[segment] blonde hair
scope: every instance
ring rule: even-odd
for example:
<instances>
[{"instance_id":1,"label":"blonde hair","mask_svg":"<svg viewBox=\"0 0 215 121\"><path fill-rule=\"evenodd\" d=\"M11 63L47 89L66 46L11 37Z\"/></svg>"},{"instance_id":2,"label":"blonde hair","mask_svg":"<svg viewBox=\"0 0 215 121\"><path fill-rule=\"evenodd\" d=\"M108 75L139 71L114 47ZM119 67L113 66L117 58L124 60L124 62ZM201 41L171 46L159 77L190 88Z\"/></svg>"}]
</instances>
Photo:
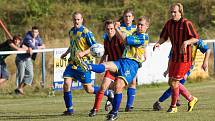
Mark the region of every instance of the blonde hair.
<instances>
[{"instance_id":1,"label":"blonde hair","mask_svg":"<svg viewBox=\"0 0 215 121\"><path fill-rule=\"evenodd\" d=\"M150 19L149 18L145 16L142 16L138 18L138 21L142 21L145 20L149 26L150 24Z\"/></svg>"},{"instance_id":2,"label":"blonde hair","mask_svg":"<svg viewBox=\"0 0 215 121\"><path fill-rule=\"evenodd\" d=\"M180 3L175 3L171 5L171 9L172 8L176 6L180 7L179 8L179 12L181 13L181 16L184 16L183 5Z\"/></svg>"}]
</instances>

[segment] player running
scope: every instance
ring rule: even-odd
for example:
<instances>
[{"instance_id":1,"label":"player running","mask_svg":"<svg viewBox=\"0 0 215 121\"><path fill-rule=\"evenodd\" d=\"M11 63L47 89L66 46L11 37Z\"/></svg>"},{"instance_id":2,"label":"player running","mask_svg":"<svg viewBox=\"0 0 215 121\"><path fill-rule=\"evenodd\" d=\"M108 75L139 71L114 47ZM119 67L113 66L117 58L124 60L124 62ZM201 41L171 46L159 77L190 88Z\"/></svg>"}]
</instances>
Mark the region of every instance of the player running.
<instances>
[{"instance_id":1,"label":"player running","mask_svg":"<svg viewBox=\"0 0 215 121\"><path fill-rule=\"evenodd\" d=\"M187 78L190 74L192 71L194 67L195 63L194 63L197 51L199 49L201 53L205 54L203 62L201 67L202 67L203 70L206 71L208 70L208 63L210 55L210 51L211 51L208 46L207 43L204 43L203 40L199 39L199 41L193 45L192 50L192 58L193 62L191 67L189 71L185 74L184 78L180 80L180 83L184 85L184 82L185 84ZM171 96L171 88L168 88L159 99L160 100L156 101L153 105L153 109L156 111L159 111L163 109L161 105L159 104L163 102ZM176 106L180 106L181 104L180 100L178 98L176 105ZM167 69L164 73L165 78L168 73L168 67ZM171 58L171 55L170 56Z\"/></svg>"}]
</instances>

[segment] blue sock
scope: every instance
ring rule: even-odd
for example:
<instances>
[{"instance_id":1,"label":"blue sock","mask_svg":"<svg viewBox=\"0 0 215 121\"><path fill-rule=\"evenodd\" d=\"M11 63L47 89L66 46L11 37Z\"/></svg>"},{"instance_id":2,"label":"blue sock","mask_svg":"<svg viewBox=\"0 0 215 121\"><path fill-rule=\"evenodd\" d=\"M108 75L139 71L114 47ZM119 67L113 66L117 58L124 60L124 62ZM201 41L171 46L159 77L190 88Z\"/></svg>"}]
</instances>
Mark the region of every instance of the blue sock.
<instances>
[{"instance_id":1,"label":"blue sock","mask_svg":"<svg viewBox=\"0 0 215 121\"><path fill-rule=\"evenodd\" d=\"M164 101L171 96L171 88L167 89L159 99L159 102L163 102Z\"/></svg>"},{"instance_id":2,"label":"blue sock","mask_svg":"<svg viewBox=\"0 0 215 121\"><path fill-rule=\"evenodd\" d=\"M186 81L184 78L180 80L180 82L183 86Z\"/></svg>"},{"instance_id":3,"label":"blue sock","mask_svg":"<svg viewBox=\"0 0 215 121\"><path fill-rule=\"evenodd\" d=\"M122 93L118 93L120 94L115 94L114 97L113 103L113 107L112 111L115 113L117 113L119 109L122 98Z\"/></svg>"},{"instance_id":4,"label":"blue sock","mask_svg":"<svg viewBox=\"0 0 215 121\"><path fill-rule=\"evenodd\" d=\"M126 107L130 108L133 104L136 92L136 89L134 88L128 88L127 91L127 102Z\"/></svg>"},{"instance_id":5,"label":"blue sock","mask_svg":"<svg viewBox=\"0 0 215 121\"><path fill-rule=\"evenodd\" d=\"M98 90L99 92L100 87L96 86L94 86L94 90L93 94L97 94Z\"/></svg>"},{"instance_id":6,"label":"blue sock","mask_svg":"<svg viewBox=\"0 0 215 121\"><path fill-rule=\"evenodd\" d=\"M73 108L72 99L72 95L71 91L67 92L64 92L64 101L68 112L73 112Z\"/></svg>"},{"instance_id":7,"label":"blue sock","mask_svg":"<svg viewBox=\"0 0 215 121\"><path fill-rule=\"evenodd\" d=\"M97 73L101 73L105 72L105 66L102 64L90 64L89 66L90 70Z\"/></svg>"},{"instance_id":8,"label":"blue sock","mask_svg":"<svg viewBox=\"0 0 215 121\"><path fill-rule=\"evenodd\" d=\"M105 96L109 97L110 95L111 94L109 89L107 89L104 93Z\"/></svg>"}]
</instances>

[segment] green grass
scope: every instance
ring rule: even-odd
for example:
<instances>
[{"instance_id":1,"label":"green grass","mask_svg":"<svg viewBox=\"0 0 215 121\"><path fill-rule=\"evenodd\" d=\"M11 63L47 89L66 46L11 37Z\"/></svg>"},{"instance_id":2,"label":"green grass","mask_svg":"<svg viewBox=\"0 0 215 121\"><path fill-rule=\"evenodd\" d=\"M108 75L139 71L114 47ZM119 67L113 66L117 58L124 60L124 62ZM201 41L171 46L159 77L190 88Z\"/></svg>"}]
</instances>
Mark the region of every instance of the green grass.
<instances>
[{"instance_id":1,"label":"green grass","mask_svg":"<svg viewBox=\"0 0 215 121\"><path fill-rule=\"evenodd\" d=\"M178 113L174 114L169 114L165 112L169 108L170 99L163 103L162 104L164 110L159 112L155 111L152 111L152 105L163 92L167 88L166 84L152 86L138 87L137 93L134 106L135 106L134 111L129 113L123 112L125 106L125 102L126 96L123 97L123 99L120 110L119 121L181 121L215 121L215 98L214 94L215 90L215 81L211 80L194 83L189 83L185 85L190 91L194 95L199 98L199 102L195 108L193 112L186 112L187 107L187 103L183 98L181 99L183 104L178 110ZM65 109L62 93L58 93L56 97L26 96L19 96L11 95L9 96L4 94L4 96L0 95L0 120L23 121L85 121L100 121L105 120L105 114L108 113L103 110L104 100L103 99L102 109L95 118L88 117L88 111L93 107L94 96L85 93L81 93L84 91L75 91L73 98L74 103L75 115L71 117L72 116L60 116ZM124 91L124 96L126 93Z\"/></svg>"}]
</instances>

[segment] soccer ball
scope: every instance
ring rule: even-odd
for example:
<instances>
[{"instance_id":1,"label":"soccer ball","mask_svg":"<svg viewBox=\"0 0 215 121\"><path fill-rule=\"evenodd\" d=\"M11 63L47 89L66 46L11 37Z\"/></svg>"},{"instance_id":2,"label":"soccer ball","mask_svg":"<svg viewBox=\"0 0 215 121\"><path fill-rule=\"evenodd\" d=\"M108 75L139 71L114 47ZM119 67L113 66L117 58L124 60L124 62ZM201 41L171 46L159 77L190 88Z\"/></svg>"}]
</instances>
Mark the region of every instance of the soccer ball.
<instances>
[{"instance_id":1,"label":"soccer ball","mask_svg":"<svg viewBox=\"0 0 215 121\"><path fill-rule=\"evenodd\" d=\"M104 51L104 46L102 44L96 43L97 44L93 44L90 48L90 51L91 55L97 58L102 57L104 55L105 49Z\"/></svg>"}]
</instances>

